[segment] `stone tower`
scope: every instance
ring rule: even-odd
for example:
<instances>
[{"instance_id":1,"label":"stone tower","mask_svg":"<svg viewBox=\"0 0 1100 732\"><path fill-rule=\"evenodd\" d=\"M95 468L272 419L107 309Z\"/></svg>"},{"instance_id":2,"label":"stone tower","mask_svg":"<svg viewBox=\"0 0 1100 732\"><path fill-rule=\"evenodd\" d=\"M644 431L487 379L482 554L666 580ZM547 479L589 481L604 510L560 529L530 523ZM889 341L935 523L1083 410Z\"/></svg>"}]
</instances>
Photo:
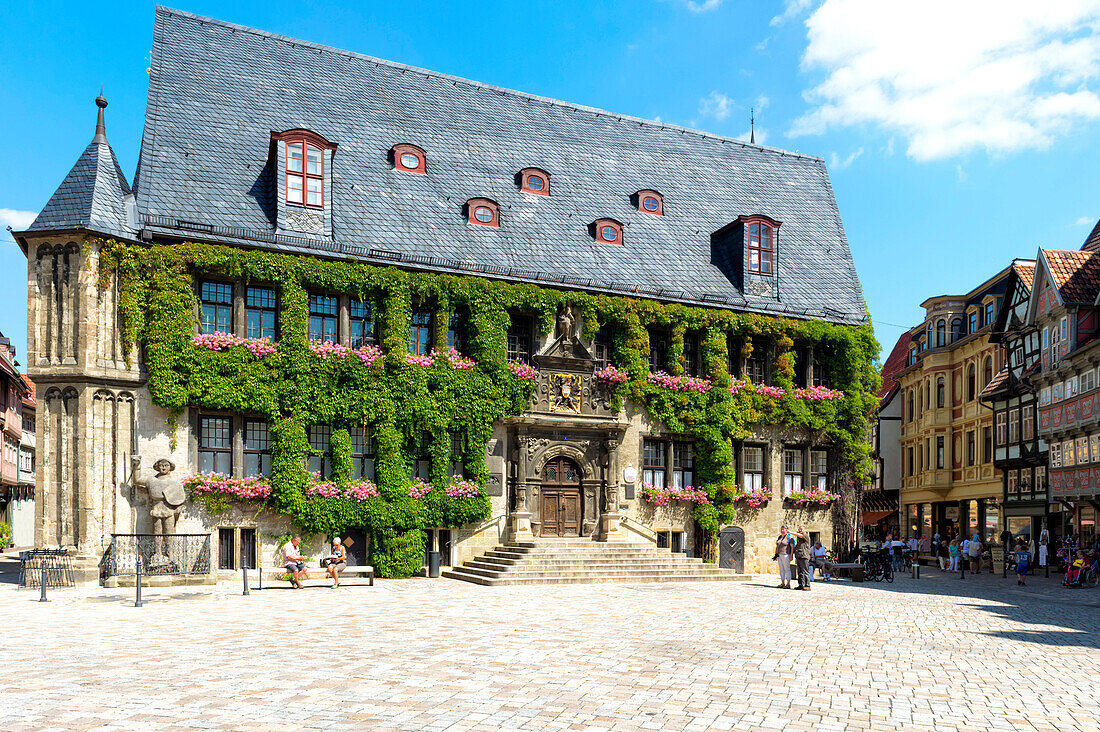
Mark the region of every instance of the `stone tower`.
<instances>
[{"instance_id":1,"label":"stone tower","mask_svg":"<svg viewBox=\"0 0 1100 732\"><path fill-rule=\"evenodd\" d=\"M134 197L105 134L104 111L108 102L100 95L96 100L98 111L95 136L31 226L15 235L28 260L28 337L27 370L39 390L41 404L36 429L38 498L35 509L35 546L62 547L97 561L112 534L134 531L133 496L128 486L130 458L135 448L138 387L144 382L135 352L124 354L119 329L116 285L98 288L99 238L135 240L133 205Z\"/></svg>"}]
</instances>

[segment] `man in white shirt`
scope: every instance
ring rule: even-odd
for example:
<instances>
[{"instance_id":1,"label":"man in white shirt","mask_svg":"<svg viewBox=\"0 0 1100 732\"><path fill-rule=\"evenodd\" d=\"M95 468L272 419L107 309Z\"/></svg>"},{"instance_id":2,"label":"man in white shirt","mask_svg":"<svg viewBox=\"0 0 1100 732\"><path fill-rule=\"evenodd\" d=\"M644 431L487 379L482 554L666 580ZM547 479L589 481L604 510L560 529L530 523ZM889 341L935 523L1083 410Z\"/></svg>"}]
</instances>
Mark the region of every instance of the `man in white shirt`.
<instances>
[{"instance_id":1,"label":"man in white shirt","mask_svg":"<svg viewBox=\"0 0 1100 732\"><path fill-rule=\"evenodd\" d=\"M827 582L831 580L830 573L826 561L827 551L822 545L820 541L817 541L811 551L811 558L814 566L820 569L823 581Z\"/></svg>"},{"instance_id":2,"label":"man in white shirt","mask_svg":"<svg viewBox=\"0 0 1100 732\"><path fill-rule=\"evenodd\" d=\"M295 534L291 540L284 544L281 550L284 558L284 566L291 575L291 583L295 589L302 589L303 587L301 580L306 574L306 560L299 550L301 539L300 535Z\"/></svg>"}]
</instances>

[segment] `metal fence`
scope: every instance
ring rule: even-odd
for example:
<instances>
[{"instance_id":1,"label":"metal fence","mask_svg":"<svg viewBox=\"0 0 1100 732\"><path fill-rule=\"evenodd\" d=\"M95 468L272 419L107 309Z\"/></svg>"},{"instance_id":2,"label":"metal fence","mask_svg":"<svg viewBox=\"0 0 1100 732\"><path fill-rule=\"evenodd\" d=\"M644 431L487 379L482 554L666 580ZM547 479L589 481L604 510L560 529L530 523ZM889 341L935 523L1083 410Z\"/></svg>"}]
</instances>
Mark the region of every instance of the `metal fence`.
<instances>
[{"instance_id":1,"label":"metal fence","mask_svg":"<svg viewBox=\"0 0 1100 732\"><path fill-rule=\"evenodd\" d=\"M47 588L73 587L75 584L71 557L65 549L33 549L20 552L20 563L19 586L27 588L41 588L44 580Z\"/></svg>"},{"instance_id":2,"label":"metal fence","mask_svg":"<svg viewBox=\"0 0 1100 732\"><path fill-rule=\"evenodd\" d=\"M140 558L142 575L192 575L209 574L211 570L211 543L209 534L178 534L165 536L149 534L112 534L108 560L105 564L107 576L136 575Z\"/></svg>"}]
</instances>

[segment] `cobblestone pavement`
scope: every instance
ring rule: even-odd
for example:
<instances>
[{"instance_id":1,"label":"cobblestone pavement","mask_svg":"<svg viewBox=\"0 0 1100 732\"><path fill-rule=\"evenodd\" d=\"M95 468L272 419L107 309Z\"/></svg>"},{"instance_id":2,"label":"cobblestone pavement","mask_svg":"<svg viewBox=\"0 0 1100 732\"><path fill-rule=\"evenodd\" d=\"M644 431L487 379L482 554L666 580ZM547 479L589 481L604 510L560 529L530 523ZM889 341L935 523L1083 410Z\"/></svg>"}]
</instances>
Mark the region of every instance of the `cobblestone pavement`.
<instances>
[{"instance_id":1,"label":"cobblestone pavement","mask_svg":"<svg viewBox=\"0 0 1100 732\"><path fill-rule=\"evenodd\" d=\"M811 592L781 591L767 575L747 583L715 583L486 588L449 580L379 581L374 588L267 590L243 598L238 587L147 590L145 608L133 608L133 590L59 590L47 604L37 603L38 593L0 585L6 628L0 647L0 729L195 728L302 729L609 729L972 730L977 729L1100 730L1100 590L1065 590L1038 577L1025 589L998 577L945 577L936 572L887 584L818 583Z\"/></svg>"}]
</instances>

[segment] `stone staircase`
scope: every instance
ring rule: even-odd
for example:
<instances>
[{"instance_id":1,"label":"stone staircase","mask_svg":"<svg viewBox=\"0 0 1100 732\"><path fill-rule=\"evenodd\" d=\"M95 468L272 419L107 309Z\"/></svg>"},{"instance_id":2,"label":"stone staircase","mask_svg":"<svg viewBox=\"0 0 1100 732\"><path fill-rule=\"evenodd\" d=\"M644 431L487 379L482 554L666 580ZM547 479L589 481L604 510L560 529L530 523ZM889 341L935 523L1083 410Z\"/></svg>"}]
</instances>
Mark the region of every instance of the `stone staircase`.
<instances>
[{"instance_id":1,"label":"stone staircase","mask_svg":"<svg viewBox=\"0 0 1100 732\"><path fill-rule=\"evenodd\" d=\"M714 564L710 564L649 545L627 544L610 544L583 539L544 539L531 542L510 542L442 573L444 577L490 586L556 584L582 584L608 582L646 583L651 582L728 581L749 580L750 576L719 568Z\"/></svg>"}]
</instances>

